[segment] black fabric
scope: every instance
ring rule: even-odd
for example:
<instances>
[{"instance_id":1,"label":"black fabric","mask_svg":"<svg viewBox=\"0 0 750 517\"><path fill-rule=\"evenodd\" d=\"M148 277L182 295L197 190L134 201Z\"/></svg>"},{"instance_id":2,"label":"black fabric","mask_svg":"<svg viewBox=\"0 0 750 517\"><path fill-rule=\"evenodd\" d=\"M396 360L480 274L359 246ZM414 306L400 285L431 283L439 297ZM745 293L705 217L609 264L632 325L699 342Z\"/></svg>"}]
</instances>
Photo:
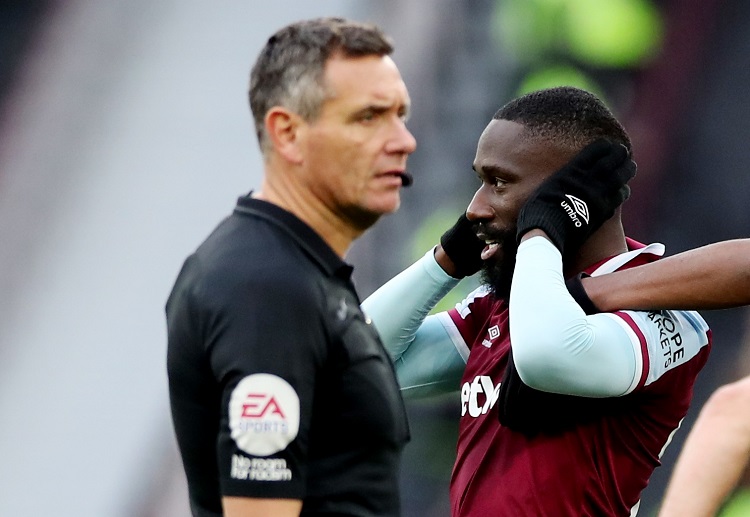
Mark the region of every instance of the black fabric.
<instances>
[{"instance_id":1,"label":"black fabric","mask_svg":"<svg viewBox=\"0 0 750 517\"><path fill-rule=\"evenodd\" d=\"M615 210L630 196L630 190L626 183L636 174L636 164L630 159L628 150L623 145L612 143L604 139L599 139L587 146L568 163L546 180L526 201L520 212L517 225L517 237L519 241L526 232L536 228L542 229L565 257L576 252L586 239L614 214Z\"/></svg>"},{"instance_id":2,"label":"black fabric","mask_svg":"<svg viewBox=\"0 0 750 517\"><path fill-rule=\"evenodd\" d=\"M597 314L601 312L589 297L582 283L582 278L590 276L585 273L579 273L579 274L566 280L566 286L569 292L578 305L582 308L587 315Z\"/></svg>"},{"instance_id":3,"label":"black fabric","mask_svg":"<svg viewBox=\"0 0 750 517\"><path fill-rule=\"evenodd\" d=\"M399 516L398 465L402 448L409 438L407 420L393 366L373 326L364 318L350 278L352 269L335 254L316 233L291 214L271 204L245 197L240 199L236 209L185 262L167 302L168 342L167 362L172 416L186 474L194 516L221 515L221 496L302 499L302 515ZM230 430L230 400L239 383L257 374L268 374L288 382L299 399L299 431L295 439L282 449L267 455L252 455L241 448ZM247 465L283 465L283 469L270 471L249 469ZM284 479L259 479L256 473L284 473Z\"/></svg>"},{"instance_id":4,"label":"black fabric","mask_svg":"<svg viewBox=\"0 0 750 517\"><path fill-rule=\"evenodd\" d=\"M541 391L530 387L524 383L518 373L511 349L508 361L499 390L498 411L499 422L506 427L530 437L540 434L552 435L561 433L600 418L602 414L621 412L628 400L624 398L589 398Z\"/></svg>"},{"instance_id":5,"label":"black fabric","mask_svg":"<svg viewBox=\"0 0 750 517\"><path fill-rule=\"evenodd\" d=\"M481 253L485 246L485 242L478 238L473 228L473 223L470 222L464 213L458 219L455 224L442 235L440 241L442 248L454 264L456 268L455 278L461 278L473 275L481 269L482 265Z\"/></svg>"}]
</instances>

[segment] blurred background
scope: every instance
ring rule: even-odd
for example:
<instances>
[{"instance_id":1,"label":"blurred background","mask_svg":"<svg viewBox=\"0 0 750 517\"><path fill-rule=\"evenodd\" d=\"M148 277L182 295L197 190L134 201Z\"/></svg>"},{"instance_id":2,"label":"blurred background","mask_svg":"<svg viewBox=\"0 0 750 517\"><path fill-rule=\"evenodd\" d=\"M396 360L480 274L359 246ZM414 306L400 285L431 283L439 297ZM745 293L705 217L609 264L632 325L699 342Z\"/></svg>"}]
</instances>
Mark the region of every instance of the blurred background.
<instances>
[{"instance_id":1,"label":"blurred background","mask_svg":"<svg viewBox=\"0 0 750 517\"><path fill-rule=\"evenodd\" d=\"M639 168L625 212L626 230L636 240L664 242L669 254L719 240L750 236L750 96L750 2L739 0L307 0L206 2L198 0L1 0L0 15L0 515L12 517L179 517L189 515L183 476L172 433L166 392L164 303L183 260L233 207L236 197L259 185L261 164L246 98L248 72L265 39L283 24L311 16L338 15L381 24L396 42L395 57L413 97L411 128L420 145L409 163L416 184L404 192L402 208L364 236L350 252L358 288L363 297L427 250L466 207L477 184L470 168L479 134L499 106L524 91L561 84L579 85L600 95L630 131ZM447 517L447 493L459 411L457 395L409 403L412 433L402 471L404 517ZM676 456L699 408L714 388L750 370L746 309L705 312L714 332L715 350L699 380L693 408L644 494L640 515L654 515ZM449 306L471 287L470 280L443 306Z\"/></svg>"}]
</instances>

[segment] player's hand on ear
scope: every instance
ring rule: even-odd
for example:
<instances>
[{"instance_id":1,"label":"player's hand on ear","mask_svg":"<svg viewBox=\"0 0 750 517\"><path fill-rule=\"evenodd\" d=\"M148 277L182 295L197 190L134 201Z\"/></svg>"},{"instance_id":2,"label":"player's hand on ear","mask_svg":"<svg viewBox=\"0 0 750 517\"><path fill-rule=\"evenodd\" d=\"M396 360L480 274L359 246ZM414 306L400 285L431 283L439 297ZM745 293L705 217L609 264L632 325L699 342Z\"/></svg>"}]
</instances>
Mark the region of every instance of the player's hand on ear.
<instances>
[{"instance_id":1,"label":"player's hand on ear","mask_svg":"<svg viewBox=\"0 0 750 517\"><path fill-rule=\"evenodd\" d=\"M551 176L531 195L522 208L517 222L517 237L519 241L526 232L536 228L543 230L564 256L575 253L587 238L607 220L613 216L615 211L631 194L627 183L636 173L636 165L625 146L605 139L598 139L587 146L569 162Z\"/></svg>"}]
</instances>

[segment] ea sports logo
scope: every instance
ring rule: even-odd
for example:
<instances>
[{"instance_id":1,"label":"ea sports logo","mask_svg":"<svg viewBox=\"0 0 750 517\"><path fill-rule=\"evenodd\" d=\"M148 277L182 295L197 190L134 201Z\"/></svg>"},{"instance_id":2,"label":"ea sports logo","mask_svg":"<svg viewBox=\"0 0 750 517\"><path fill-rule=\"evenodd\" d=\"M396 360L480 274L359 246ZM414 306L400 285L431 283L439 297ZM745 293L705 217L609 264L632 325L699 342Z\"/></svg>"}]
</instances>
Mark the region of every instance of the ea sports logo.
<instances>
[{"instance_id":1,"label":"ea sports logo","mask_svg":"<svg viewBox=\"0 0 750 517\"><path fill-rule=\"evenodd\" d=\"M228 410L231 436L240 450L255 456L267 456L282 450L296 438L299 429L300 409L299 398L290 384L280 377L270 374L260 373L247 376L240 381L231 394Z\"/></svg>"},{"instance_id":2,"label":"ea sports logo","mask_svg":"<svg viewBox=\"0 0 750 517\"><path fill-rule=\"evenodd\" d=\"M566 202L565 200L561 201L561 205L573 223L575 227L579 228L584 224L579 220L579 216L587 225L589 222L589 212L587 204L583 200L571 195L566 195L570 203Z\"/></svg>"},{"instance_id":3,"label":"ea sports logo","mask_svg":"<svg viewBox=\"0 0 750 517\"><path fill-rule=\"evenodd\" d=\"M274 395L270 395L266 393L248 393L245 403L242 406L242 418L261 418L265 416L272 416L276 415L283 419L285 418L284 414Z\"/></svg>"}]
</instances>

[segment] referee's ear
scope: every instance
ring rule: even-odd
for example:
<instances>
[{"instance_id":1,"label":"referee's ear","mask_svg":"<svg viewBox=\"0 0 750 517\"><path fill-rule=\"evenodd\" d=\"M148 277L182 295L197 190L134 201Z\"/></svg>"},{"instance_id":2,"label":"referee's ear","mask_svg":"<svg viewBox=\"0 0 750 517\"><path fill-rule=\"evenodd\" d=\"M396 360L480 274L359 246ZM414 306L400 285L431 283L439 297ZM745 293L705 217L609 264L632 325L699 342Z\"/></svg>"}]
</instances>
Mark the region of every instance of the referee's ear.
<instances>
[{"instance_id":1,"label":"referee's ear","mask_svg":"<svg viewBox=\"0 0 750 517\"><path fill-rule=\"evenodd\" d=\"M304 159L303 146L300 144L304 142L307 132L308 124L297 114L279 106L275 106L267 112L264 120L265 128L274 149L276 153L288 162L297 165L303 164Z\"/></svg>"}]
</instances>

